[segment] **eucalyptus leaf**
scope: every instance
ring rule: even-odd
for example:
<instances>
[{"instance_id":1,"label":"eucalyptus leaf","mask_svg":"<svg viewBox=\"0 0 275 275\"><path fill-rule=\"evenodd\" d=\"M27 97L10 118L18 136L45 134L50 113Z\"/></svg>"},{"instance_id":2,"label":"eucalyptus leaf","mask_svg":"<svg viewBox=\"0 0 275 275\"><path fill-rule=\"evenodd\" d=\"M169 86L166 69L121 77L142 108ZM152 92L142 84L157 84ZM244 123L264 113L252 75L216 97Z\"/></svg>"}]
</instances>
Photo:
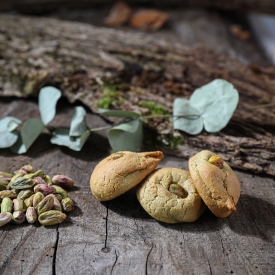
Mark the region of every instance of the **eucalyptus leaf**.
<instances>
[{"instance_id":1,"label":"eucalyptus leaf","mask_svg":"<svg viewBox=\"0 0 275 275\"><path fill-rule=\"evenodd\" d=\"M10 116L7 116L3 118L0 121L0 129L1 133L3 131L12 131L16 129L21 123L21 120L18 119L14 117ZM16 125L16 127L13 126Z\"/></svg>"},{"instance_id":2,"label":"eucalyptus leaf","mask_svg":"<svg viewBox=\"0 0 275 275\"><path fill-rule=\"evenodd\" d=\"M7 130L10 132L12 132L18 128L21 123L21 121L15 118L14 118L10 120L7 126Z\"/></svg>"},{"instance_id":3,"label":"eucalyptus leaf","mask_svg":"<svg viewBox=\"0 0 275 275\"><path fill-rule=\"evenodd\" d=\"M52 121L56 113L56 105L58 100L61 96L61 94L60 90L59 90L54 87L48 86L43 88L42 88L39 93L38 103L40 112L41 118L45 126L46 125Z\"/></svg>"},{"instance_id":4,"label":"eucalyptus leaf","mask_svg":"<svg viewBox=\"0 0 275 275\"><path fill-rule=\"evenodd\" d=\"M21 129L19 137L16 142L11 148L12 151L18 154L21 154L26 152L41 133L45 127L41 119L35 118L31 118L24 123Z\"/></svg>"},{"instance_id":5,"label":"eucalyptus leaf","mask_svg":"<svg viewBox=\"0 0 275 275\"><path fill-rule=\"evenodd\" d=\"M16 131L12 132L6 131L0 131L0 148L8 148L15 144L18 138L18 132Z\"/></svg>"},{"instance_id":6,"label":"eucalyptus leaf","mask_svg":"<svg viewBox=\"0 0 275 275\"><path fill-rule=\"evenodd\" d=\"M192 107L189 101L189 100L178 98L177 97L174 101L173 106L173 123L174 129L182 130L183 131L189 134L195 135L199 133L203 130L203 121L201 117L199 116L199 112L196 108ZM190 115L194 115L194 116L198 115L198 117L194 119L195 118ZM179 116L185 116L185 118L181 117Z\"/></svg>"},{"instance_id":7,"label":"eucalyptus leaf","mask_svg":"<svg viewBox=\"0 0 275 275\"><path fill-rule=\"evenodd\" d=\"M190 105L198 110L202 115L203 122L205 130L209 132L217 132L224 128L228 123L234 112L237 106L239 100L239 96L238 92L231 83L221 79L217 79L209 83L194 91L190 98Z\"/></svg>"},{"instance_id":8,"label":"eucalyptus leaf","mask_svg":"<svg viewBox=\"0 0 275 275\"><path fill-rule=\"evenodd\" d=\"M78 137L82 135L87 129L87 127L85 121L86 116L86 112L84 108L80 106L76 107L75 106L73 117L71 122L69 136L74 137Z\"/></svg>"},{"instance_id":9,"label":"eucalyptus leaf","mask_svg":"<svg viewBox=\"0 0 275 275\"><path fill-rule=\"evenodd\" d=\"M129 151L134 151L134 152L139 150L142 143L142 123L139 119L135 119L126 123L121 124L112 128L108 133L108 139L113 151L122 151L120 150Z\"/></svg>"},{"instance_id":10,"label":"eucalyptus leaf","mask_svg":"<svg viewBox=\"0 0 275 275\"><path fill-rule=\"evenodd\" d=\"M19 119L9 116L7 116L0 120L0 148L7 148L12 146L17 141L18 137L18 131L16 131L17 127L19 126L21 122Z\"/></svg>"},{"instance_id":11,"label":"eucalyptus leaf","mask_svg":"<svg viewBox=\"0 0 275 275\"><path fill-rule=\"evenodd\" d=\"M57 144L57 145L69 147L71 149L76 151L80 151L83 146L90 135L90 131L88 130L82 133L83 134L79 137L75 138L70 137L68 129L58 129L53 133L53 137L51 139L51 143L53 144Z\"/></svg>"},{"instance_id":12,"label":"eucalyptus leaf","mask_svg":"<svg viewBox=\"0 0 275 275\"><path fill-rule=\"evenodd\" d=\"M132 111L116 110L100 109L99 108L97 112L106 116L120 117L131 118L136 118L140 117L140 114Z\"/></svg>"}]
</instances>

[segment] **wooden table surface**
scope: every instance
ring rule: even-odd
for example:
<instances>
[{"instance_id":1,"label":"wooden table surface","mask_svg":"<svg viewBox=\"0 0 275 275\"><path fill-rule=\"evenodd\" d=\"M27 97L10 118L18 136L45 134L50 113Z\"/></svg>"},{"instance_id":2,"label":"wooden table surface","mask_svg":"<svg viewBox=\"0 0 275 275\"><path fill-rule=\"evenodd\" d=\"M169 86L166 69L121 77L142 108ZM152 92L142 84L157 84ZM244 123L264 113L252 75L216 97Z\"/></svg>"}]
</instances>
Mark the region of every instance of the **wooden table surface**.
<instances>
[{"instance_id":1,"label":"wooden table surface","mask_svg":"<svg viewBox=\"0 0 275 275\"><path fill-rule=\"evenodd\" d=\"M29 151L23 155L16 155L6 148L0 151L0 170L12 172L25 164L30 164L52 176L56 174L65 174L75 179L75 188L69 192L77 206L60 225L46 227L36 224L7 225L0 228L0 274L275 274L275 179L236 171L241 183L241 195L237 208L237 212L224 219L216 218L210 211L206 211L196 222L171 225L159 222L150 217L139 204L135 195L135 190L131 190L123 195L111 201L102 203L96 200L90 192L89 183L90 174L97 163L109 154L110 150L105 134L93 134L81 152L75 152L63 147L54 146L49 142L50 136L46 131L38 139ZM25 120L28 116L39 117L38 108L35 101L7 98L0 101L0 117L10 115ZM68 127L67 117L72 115L72 107L63 101L58 107L60 111L52 124ZM159 167L175 167L188 169L187 160L165 155L164 160L160 163ZM87 121L92 127L106 123L93 114L89 114Z\"/></svg>"},{"instance_id":2,"label":"wooden table surface","mask_svg":"<svg viewBox=\"0 0 275 275\"><path fill-rule=\"evenodd\" d=\"M68 194L75 201L76 207L60 225L44 227L37 224L6 225L0 228L0 274L120 274L251 274L275 274L275 179L271 177L256 175L240 171L235 171L241 183L241 196L237 206L237 212L224 219L216 218L210 211L206 211L196 222L171 225L159 222L150 217L138 203L134 189L111 201L102 203L96 200L90 192L89 178L96 164L110 153L106 132L92 134L80 153L69 149L50 144L50 134L46 130L26 154L17 155L6 149L0 149L0 171L14 171L25 164L31 164L37 169L43 169L48 175L66 174L75 180L75 186ZM214 49L248 62L256 62L260 64L269 64L252 39L247 43L229 38L226 25L228 21L214 13L202 11L184 11L185 16L181 17L177 12L178 20L172 24L178 31L180 41L190 45L203 42ZM31 117L39 117L38 107L35 99L27 100L0 97L0 118L8 115L17 117L23 121ZM68 117L72 116L73 108L65 99L58 104L59 113L51 125L69 127ZM158 167L169 167L188 168L187 160L166 155ZM101 126L107 123L95 115L89 113L87 118L88 126L93 127ZM220 39L213 40L202 31L201 24L207 24L208 31ZM199 25L193 24L192 14L199 15L201 19ZM177 37L168 32L168 39ZM246 48L255 55L247 54Z\"/></svg>"}]
</instances>

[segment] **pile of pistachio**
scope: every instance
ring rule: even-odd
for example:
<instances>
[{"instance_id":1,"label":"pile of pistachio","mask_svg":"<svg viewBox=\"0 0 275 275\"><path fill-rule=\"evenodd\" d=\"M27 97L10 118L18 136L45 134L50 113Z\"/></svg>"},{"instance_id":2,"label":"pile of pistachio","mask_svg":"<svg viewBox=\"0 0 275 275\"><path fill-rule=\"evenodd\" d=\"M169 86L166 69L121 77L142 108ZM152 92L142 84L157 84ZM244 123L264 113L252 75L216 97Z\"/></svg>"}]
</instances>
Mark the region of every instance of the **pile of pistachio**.
<instances>
[{"instance_id":1,"label":"pile of pistachio","mask_svg":"<svg viewBox=\"0 0 275 275\"><path fill-rule=\"evenodd\" d=\"M0 172L0 201L1 205L0 222L0 227L10 222L17 224L20 224L26 221L31 224L32 224L38 221L43 225L53 225L61 223L66 219L66 214L63 212L69 212L74 209L74 202L68 195L65 189L70 188L74 185L74 181L70 177L63 175L55 175L52 178L41 170L35 171L31 165L25 165L12 174L4 172Z\"/></svg>"}]
</instances>

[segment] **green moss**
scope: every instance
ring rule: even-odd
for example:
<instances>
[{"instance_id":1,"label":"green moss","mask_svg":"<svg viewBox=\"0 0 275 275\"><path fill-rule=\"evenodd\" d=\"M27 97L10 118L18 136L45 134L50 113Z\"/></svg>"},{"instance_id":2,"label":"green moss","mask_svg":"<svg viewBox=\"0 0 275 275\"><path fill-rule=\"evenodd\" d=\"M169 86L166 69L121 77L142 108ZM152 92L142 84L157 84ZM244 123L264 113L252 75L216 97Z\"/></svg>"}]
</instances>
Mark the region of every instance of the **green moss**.
<instances>
[{"instance_id":1,"label":"green moss","mask_svg":"<svg viewBox=\"0 0 275 275\"><path fill-rule=\"evenodd\" d=\"M147 150L152 150L150 151L159 150L160 147L166 146L172 148L173 150L177 150L178 146L182 144L186 137L183 133L180 133L176 131L172 131L171 133L167 134L159 134L152 129L147 127L145 125L143 133L144 135L143 142Z\"/></svg>"},{"instance_id":2,"label":"green moss","mask_svg":"<svg viewBox=\"0 0 275 275\"><path fill-rule=\"evenodd\" d=\"M154 115L165 115L170 113L166 110L165 106L158 104L152 101L142 101L138 104L142 107L148 108L151 114Z\"/></svg>"},{"instance_id":3,"label":"green moss","mask_svg":"<svg viewBox=\"0 0 275 275\"><path fill-rule=\"evenodd\" d=\"M177 150L179 145L181 145L185 138L181 135L177 135L173 133L167 135L167 140L169 144L169 145L173 150Z\"/></svg>"},{"instance_id":4,"label":"green moss","mask_svg":"<svg viewBox=\"0 0 275 275\"><path fill-rule=\"evenodd\" d=\"M101 108L105 109L109 109L112 103L121 104L123 104L124 100L123 99L120 95L118 90L118 86L114 85L109 85L111 84L104 83L103 88L104 86L104 92L103 90L104 97L99 100L98 103L98 107Z\"/></svg>"}]
</instances>

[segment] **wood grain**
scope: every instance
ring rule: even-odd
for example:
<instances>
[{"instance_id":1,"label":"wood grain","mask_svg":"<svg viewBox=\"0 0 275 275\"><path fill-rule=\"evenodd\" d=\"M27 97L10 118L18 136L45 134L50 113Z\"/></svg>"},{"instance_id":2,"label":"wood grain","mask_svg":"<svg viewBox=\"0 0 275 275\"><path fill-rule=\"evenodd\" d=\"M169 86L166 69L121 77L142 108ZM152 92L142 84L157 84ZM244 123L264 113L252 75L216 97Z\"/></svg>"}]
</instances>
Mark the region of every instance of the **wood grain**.
<instances>
[{"instance_id":1,"label":"wood grain","mask_svg":"<svg viewBox=\"0 0 275 275\"><path fill-rule=\"evenodd\" d=\"M257 176L236 170L237 175L241 182L241 196L237 208L237 212L224 219L216 218L207 210L197 222L169 225L155 221L141 207L136 198L134 189L111 201L101 203L94 198L89 189L89 176L98 162L109 154L110 149L106 141L106 134L91 136L83 151L78 153L49 143L49 134L45 132L25 155L15 155L7 149L0 149L0 171L13 171L24 164L30 163L36 168L42 169L50 175L61 173L72 177L75 181L75 188L68 193L76 201L76 208L60 226L45 227L37 225L7 225L0 228L0 274L107 274L228 274L273 274L275 270L275 257L274 253L275 237L275 183L274 178ZM12 115L21 119L30 116L39 116L37 105L35 101L6 98L0 98L0 118L4 115ZM58 107L58 115L51 125L56 127L66 126L73 110L65 100ZM159 167L175 167L187 169L187 161L166 154ZM88 121L90 125L104 122L89 112Z\"/></svg>"}]
</instances>

